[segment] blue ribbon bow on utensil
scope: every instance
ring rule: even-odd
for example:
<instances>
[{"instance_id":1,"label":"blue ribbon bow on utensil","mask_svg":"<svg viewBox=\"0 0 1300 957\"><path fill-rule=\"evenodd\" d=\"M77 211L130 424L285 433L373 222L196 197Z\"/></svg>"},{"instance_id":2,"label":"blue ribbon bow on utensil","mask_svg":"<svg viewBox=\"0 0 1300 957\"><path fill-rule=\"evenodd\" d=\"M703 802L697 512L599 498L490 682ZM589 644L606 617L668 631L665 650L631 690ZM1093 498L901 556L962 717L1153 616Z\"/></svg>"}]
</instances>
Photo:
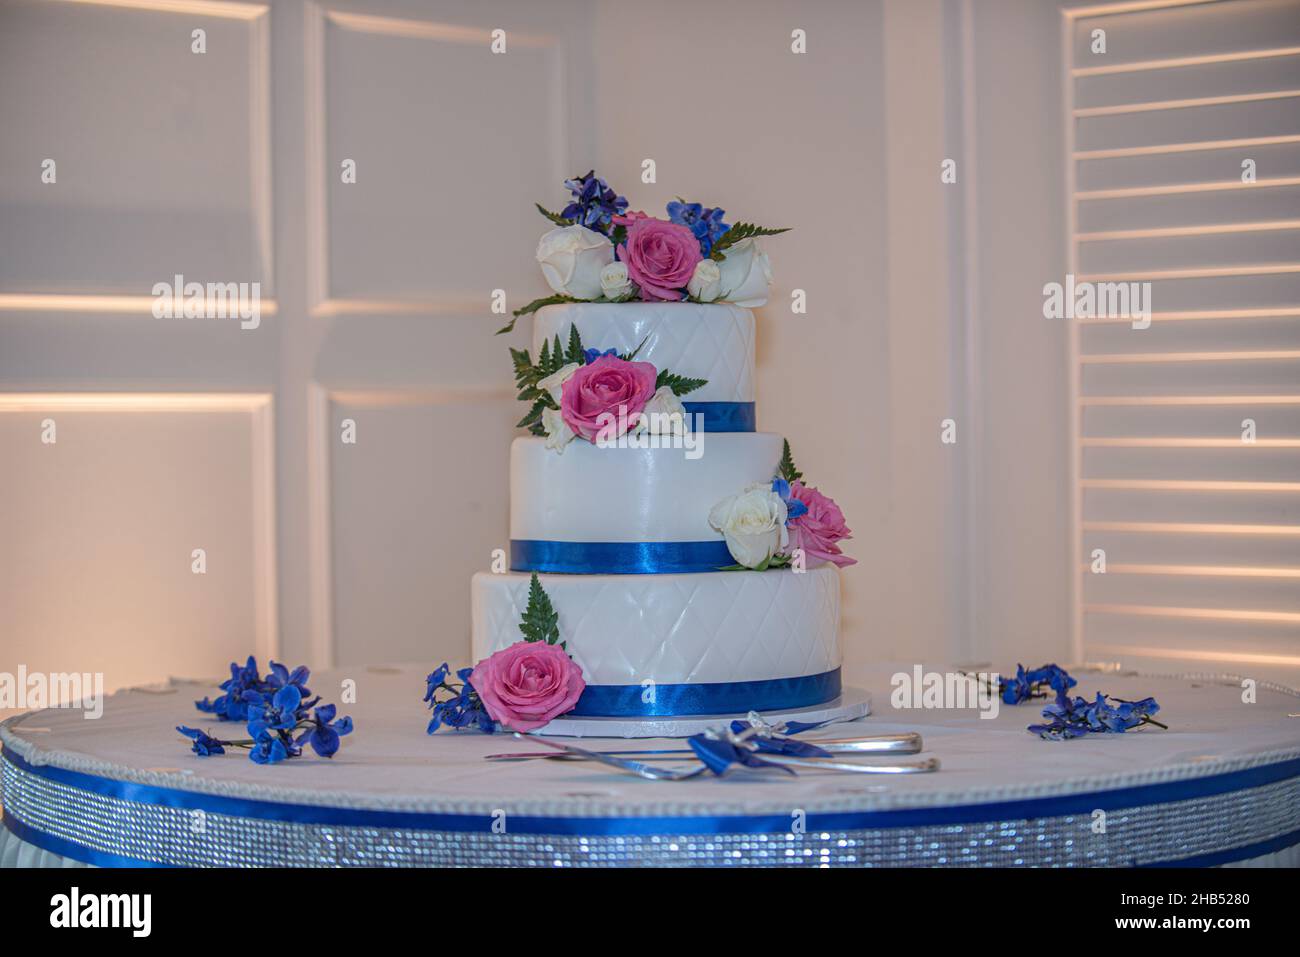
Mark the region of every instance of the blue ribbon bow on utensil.
<instances>
[{"instance_id":1,"label":"blue ribbon bow on utensil","mask_svg":"<svg viewBox=\"0 0 1300 957\"><path fill-rule=\"evenodd\" d=\"M821 727L826 723L789 722L771 725L755 712L750 712L745 720L733 720L729 728L711 729L687 739L689 746L712 773L720 777L736 766L758 769L774 768L791 775L796 773L793 768L766 760L758 755L765 753L807 758L831 757L830 753L812 744L794 739L788 736Z\"/></svg>"}]
</instances>

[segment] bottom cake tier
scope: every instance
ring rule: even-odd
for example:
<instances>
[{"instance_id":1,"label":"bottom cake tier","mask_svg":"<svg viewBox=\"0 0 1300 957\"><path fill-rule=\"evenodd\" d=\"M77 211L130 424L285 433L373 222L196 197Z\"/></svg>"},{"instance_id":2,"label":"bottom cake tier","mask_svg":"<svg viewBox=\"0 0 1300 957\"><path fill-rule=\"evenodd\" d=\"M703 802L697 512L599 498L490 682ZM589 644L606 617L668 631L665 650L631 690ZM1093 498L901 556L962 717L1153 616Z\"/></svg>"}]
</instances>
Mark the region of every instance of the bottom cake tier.
<instances>
[{"instance_id":1,"label":"bottom cake tier","mask_svg":"<svg viewBox=\"0 0 1300 957\"><path fill-rule=\"evenodd\" d=\"M572 716L642 717L774 711L808 707L836 699L840 695L839 581L837 568L825 566L799 573L789 570L711 572L673 575L539 575L540 580L558 614L561 640L582 671L588 686ZM477 573L472 580L472 657L477 661L520 640L519 622L527 603L530 575L522 573Z\"/></svg>"}]
</instances>

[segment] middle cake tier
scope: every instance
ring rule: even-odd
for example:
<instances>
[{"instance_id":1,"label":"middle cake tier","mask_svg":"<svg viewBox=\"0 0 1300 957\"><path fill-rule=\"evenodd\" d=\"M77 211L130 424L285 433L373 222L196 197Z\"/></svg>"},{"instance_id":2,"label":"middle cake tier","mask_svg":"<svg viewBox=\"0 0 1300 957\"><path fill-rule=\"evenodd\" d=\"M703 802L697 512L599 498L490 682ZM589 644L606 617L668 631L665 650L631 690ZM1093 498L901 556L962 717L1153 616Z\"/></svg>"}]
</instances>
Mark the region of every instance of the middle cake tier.
<instances>
[{"instance_id":1,"label":"middle cake tier","mask_svg":"<svg viewBox=\"0 0 1300 957\"><path fill-rule=\"evenodd\" d=\"M516 437L511 447L510 506L511 562L512 570L580 574L622 574L708 572L734 563L721 534L709 526L708 517L712 505L754 483L771 482L782 455L782 436L772 433L747 433L698 433L696 449L666 448L600 447L577 440L559 454L538 437Z\"/></svg>"}]
</instances>

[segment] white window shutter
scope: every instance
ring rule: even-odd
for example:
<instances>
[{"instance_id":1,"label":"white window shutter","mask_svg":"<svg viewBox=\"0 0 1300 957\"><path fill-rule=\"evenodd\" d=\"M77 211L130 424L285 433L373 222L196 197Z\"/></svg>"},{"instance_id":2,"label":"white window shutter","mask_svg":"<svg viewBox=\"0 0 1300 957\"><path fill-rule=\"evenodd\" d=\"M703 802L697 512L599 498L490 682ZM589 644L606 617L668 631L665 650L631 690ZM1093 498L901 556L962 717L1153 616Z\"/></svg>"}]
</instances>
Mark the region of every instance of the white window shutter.
<instances>
[{"instance_id":1,"label":"white window shutter","mask_svg":"<svg viewBox=\"0 0 1300 957\"><path fill-rule=\"evenodd\" d=\"M1077 282L1150 283L1151 325L1141 330L1128 318L1076 319L1072 324L1069 386L1075 402L1072 443L1075 458L1076 648L1085 658L1159 670L1241 674L1290 681L1300 680L1300 0L1232 0L1216 3L1121 3L1064 7L1070 262ZM1104 31L1105 52L1094 52L1099 30Z\"/></svg>"}]
</instances>

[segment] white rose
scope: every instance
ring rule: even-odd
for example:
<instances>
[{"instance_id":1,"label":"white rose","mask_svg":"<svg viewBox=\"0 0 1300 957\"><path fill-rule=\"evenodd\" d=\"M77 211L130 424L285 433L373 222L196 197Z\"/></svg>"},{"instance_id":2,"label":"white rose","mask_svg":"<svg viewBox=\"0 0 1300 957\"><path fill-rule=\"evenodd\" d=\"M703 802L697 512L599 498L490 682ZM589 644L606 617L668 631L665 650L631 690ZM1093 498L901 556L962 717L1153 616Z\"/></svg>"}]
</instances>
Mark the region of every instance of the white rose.
<instances>
[{"instance_id":1,"label":"white rose","mask_svg":"<svg viewBox=\"0 0 1300 957\"><path fill-rule=\"evenodd\" d=\"M612 243L603 235L580 225L554 228L540 238L536 256L546 280L554 292L586 300L599 299L602 291L600 275L602 268L613 260L614 250Z\"/></svg>"},{"instance_id":2,"label":"white rose","mask_svg":"<svg viewBox=\"0 0 1300 957\"><path fill-rule=\"evenodd\" d=\"M542 423L546 433L545 446L562 454L565 446L575 438L575 434L563 419L559 411L547 408L542 411Z\"/></svg>"},{"instance_id":3,"label":"white rose","mask_svg":"<svg viewBox=\"0 0 1300 957\"><path fill-rule=\"evenodd\" d=\"M604 297L610 301L622 301L630 297L634 289L625 263L616 261L603 266L599 278Z\"/></svg>"},{"instance_id":4,"label":"white rose","mask_svg":"<svg viewBox=\"0 0 1300 957\"><path fill-rule=\"evenodd\" d=\"M729 551L737 563L748 568L757 568L787 545L788 539L786 526L787 506L780 496L772 490L770 483L758 483L747 487L742 493L730 496L716 504L710 511L709 522L712 527L723 534Z\"/></svg>"},{"instance_id":5,"label":"white rose","mask_svg":"<svg viewBox=\"0 0 1300 957\"><path fill-rule=\"evenodd\" d=\"M538 388L548 392L558 405L561 400L563 384L581 368L581 364L574 362L565 365L550 375L538 381Z\"/></svg>"},{"instance_id":6,"label":"white rose","mask_svg":"<svg viewBox=\"0 0 1300 957\"><path fill-rule=\"evenodd\" d=\"M688 284L687 290L691 297L700 302L712 302L718 298L721 293L721 271L718 263L710 259L703 259L696 265L693 275Z\"/></svg>"},{"instance_id":7,"label":"white rose","mask_svg":"<svg viewBox=\"0 0 1300 957\"><path fill-rule=\"evenodd\" d=\"M652 434L663 435L683 434L688 428L687 414L681 401L669 386L663 386L647 401L638 423L638 431L648 431Z\"/></svg>"},{"instance_id":8,"label":"white rose","mask_svg":"<svg viewBox=\"0 0 1300 957\"><path fill-rule=\"evenodd\" d=\"M724 251L720 269L721 299L743 307L757 307L766 304L768 287L771 283L770 260L753 239L745 239Z\"/></svg>"}]
</instances>

